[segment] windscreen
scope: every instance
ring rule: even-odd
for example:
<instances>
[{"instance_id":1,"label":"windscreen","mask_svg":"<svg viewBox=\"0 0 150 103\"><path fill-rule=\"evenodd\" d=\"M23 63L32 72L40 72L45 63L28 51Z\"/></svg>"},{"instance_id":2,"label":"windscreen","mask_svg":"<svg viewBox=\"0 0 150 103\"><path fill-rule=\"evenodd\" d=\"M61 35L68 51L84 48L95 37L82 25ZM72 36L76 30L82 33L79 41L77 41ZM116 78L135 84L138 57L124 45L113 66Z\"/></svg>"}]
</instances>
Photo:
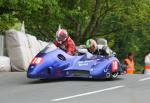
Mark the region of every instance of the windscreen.
<instances>
[{"instance_id":1,"label":"windscreen","mask_svg":"<svg viewBox=\"0 0 150 103\"><path fill-rule=\"evenodd\" d=\"M57 49L58 48L54 45L55 44L51 42L40 52L45 53L52 52L53 51Z\"/></svg>"}]
</instances>

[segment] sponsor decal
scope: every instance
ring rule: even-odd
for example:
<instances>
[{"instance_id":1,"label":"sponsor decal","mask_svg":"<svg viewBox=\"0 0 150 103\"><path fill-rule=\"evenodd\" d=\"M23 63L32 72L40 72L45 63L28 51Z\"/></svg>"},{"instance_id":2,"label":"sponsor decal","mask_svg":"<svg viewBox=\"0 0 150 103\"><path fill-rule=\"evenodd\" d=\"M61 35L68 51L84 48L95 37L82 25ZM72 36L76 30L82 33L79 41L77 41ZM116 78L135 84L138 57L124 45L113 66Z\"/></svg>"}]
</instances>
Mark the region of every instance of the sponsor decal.
<instances>
[{"instance_id":1,"label":"sponsor decal","mask_svg":"<svg viewBox=\"0 0 150 103\"><path fill-rule=\"evenodd\" d=\"M78 64L80 66L87 66L89 64L87 63L93 62L93 60L89 60L87 61L79 61Z\"/></svg>"},{"instance_id":2,"label":"sponsor decal","mask_svg":"<svg viewBox=\"0 0 150 103\"><path fill-rule=\"evenodd\" d=\"M89 64L87 63L80 63L77 65L82 66L87 66Z\"/></svg>"},{"instance_id":3,"label":"sponsor decal","mask_svg":"<svg viewBox=\"0 0 150 103\"><path fill-rule=\"evenodd\" d=\"M108 72L109 69L107 68L105 69L104 70L105 73Z\"/></svg>"}]
</instances>

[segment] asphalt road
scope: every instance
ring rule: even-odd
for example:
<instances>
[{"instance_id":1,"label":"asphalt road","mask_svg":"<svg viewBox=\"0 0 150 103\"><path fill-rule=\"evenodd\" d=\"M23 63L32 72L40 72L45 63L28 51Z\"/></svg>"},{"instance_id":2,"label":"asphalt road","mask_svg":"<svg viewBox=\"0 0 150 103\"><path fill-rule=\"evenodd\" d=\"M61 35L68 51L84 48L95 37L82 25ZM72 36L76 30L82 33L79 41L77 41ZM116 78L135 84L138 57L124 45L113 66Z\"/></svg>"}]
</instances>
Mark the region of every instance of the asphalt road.
<instances>
[{"instance_id":1,"label":"asphalt road","mask_svg":"<svg viewBox=\"0 0 150 103\"><path fill-rule=\"evenodd\" d=\"M128 75L120 76L119 79L111 81L100 80L80 79L71 79L51 80L47 81L35 80L28 79L25 72L14 72L10 73L0 73L0 103L150 103L150 75L144 75L140 74L132 75Z\"/></svg>"}]
</instances>

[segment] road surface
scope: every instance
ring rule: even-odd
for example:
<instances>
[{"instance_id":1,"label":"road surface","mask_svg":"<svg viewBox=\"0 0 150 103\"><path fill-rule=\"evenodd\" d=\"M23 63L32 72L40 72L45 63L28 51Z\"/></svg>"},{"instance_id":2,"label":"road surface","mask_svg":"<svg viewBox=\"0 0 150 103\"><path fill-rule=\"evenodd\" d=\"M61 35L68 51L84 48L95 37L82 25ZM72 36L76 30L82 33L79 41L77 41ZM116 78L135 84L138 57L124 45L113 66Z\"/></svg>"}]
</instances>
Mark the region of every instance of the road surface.
<instances>
[{"instance_id":1,"label":"road surface","mask_svg":"<svg viewBox=\"0 0 150 103\"><path fill-rule=\"evenodd\" d=\"M81 79L67 79L43 81L39 80L32 80L27 78L25 72L13 72L11 73L0 73L0 103L150 103L150 75L137 74L133 75L124 75L119 77L119 79L112 81L99 80Z\"/></svg>"}]
</instances>

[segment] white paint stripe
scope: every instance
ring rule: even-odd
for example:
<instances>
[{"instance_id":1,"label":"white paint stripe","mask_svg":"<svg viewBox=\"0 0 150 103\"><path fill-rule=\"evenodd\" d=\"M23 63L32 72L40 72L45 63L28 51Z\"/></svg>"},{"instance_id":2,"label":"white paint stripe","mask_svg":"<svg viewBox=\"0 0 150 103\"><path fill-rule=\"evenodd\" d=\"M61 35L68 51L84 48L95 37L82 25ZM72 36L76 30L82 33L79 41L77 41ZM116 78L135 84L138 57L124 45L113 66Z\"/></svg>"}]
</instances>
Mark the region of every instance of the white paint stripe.
<instances>
[{"instance_id":1,"label":"white paint stripe","mask_svg":"<svg viewBox=\"0 0 150 103\"><path fill-rule=\"evenodd\" d=\"M122 86L117 86L104 89L90 92L79 94L72 96L65 97L56 99L52 99L51 101L59 101L73 98L84 96L93 94L102 92L116 89L121 88L126 86L120 85Z\"/></svg>"},{"instance_id":2,"label":"white paint stripe","mask_svg":"<svg viewBox=\"0 0 150 103\"><path fill-rule=\"evenodd\" d=\"M141 82L142 81L149 80L150 78L149 76L149 78L145 78L138 80Z\"/></svg>"}]
</instances>

